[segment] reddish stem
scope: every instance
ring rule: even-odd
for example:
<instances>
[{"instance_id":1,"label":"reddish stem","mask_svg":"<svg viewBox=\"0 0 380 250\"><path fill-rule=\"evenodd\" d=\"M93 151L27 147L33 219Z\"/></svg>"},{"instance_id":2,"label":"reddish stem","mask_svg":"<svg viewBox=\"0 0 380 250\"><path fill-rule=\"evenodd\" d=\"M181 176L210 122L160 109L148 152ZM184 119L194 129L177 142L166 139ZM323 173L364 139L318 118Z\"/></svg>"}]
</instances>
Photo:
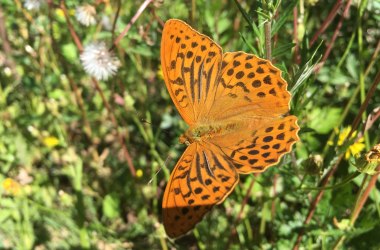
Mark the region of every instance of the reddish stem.
<instances>
[{"instance_id":1,"label":"reddish stem","mask_svg":"<svg viewBox=\"0 0 380 250\"><path fill-rule=\"evenodd\" d=\"M319 71L323 66L328 57L329 56L334 44L337 37L342 26L344 19L348 14L348 11L351 5L352 0L348 0L346 6L345 6L343 15L340 18L332 37L330 42L327 47L325 52L318 67L316 68L315 72L318 73Z\"/></svg>"},{"instance_id":2,"label":"reddish stem","mask_svg":"<svg viewBox=\"0 0 380 250\"><path fill-rule=\"evenodd\" d=\"M249 198L255 182L255 178L252 178L250 185L248 188L248 190L243 200L241 208L237 217L235 221L232 225L231 228L231 232L227 245L226 249L228 249L232 242L232 240L236 235L237 234L236 229L237 224L239 223L242 217L244 209L247 203ZM256 177L260 174L258 173L254 175Z\"/></svg>"},{"instance_id":3,"label":"reddish stem","mask_svg":"<svg viewBox=\"0 0 380 250\"><path fill-rule=\"evenodd\" d=\"M299 48L298 31L298 11L297 6L293 8L293 27L294 25L293 32L293 38L295 43L294 52L294 60L297 65L299 65L301 62L300 54L299 53Z\"/></svg>"},{"instance_id":4,"label":"reddish stem","mask_svg":"<svg viewBox=\"0 0 380 250\"><path fill-rule=\"evenodd\" d=\"M64 14L71 36L73 39L79 51L81 52L83 51L83 47L81 42L73 27L71 23L67 9L65 5L65 1L63 0L61 0L60 4L60 8L61 8Z\"/></svg>"},{"instance_id":5,"label":"reddish stem","mask_svg":"<svg viewBox=\"0 0 380 250\"><path fill-rule=\"evenodd\" d=\"M380 71L379 71L376 76L374 81L372 85L368 91L366 98L361 106L361 107L357 116L356 116L351 129L349 133L346 138L346 139L350 139L353 133L356 129L360 123L362 118L362 115L365 111L368 105L370 100L375 92L378 85L380 81Z\"/></svg>"},{"instance_id":6,"label":"reddish stem","mask_svg":"<svg viewBox=\"0 0 380 250\"><path fill-rule=\"evenodd\" d=\"M273 180L273 197L276 197L277 182L278 178L278 174L275 174ZM277 200L273 199L271 208L271 212L272 220L274 219L276 211L276 205L275 207L276 201Z\"/></svg>"},{"instance_id":7,"label":"reddish stem","mask_svg":"<svg viewBox=\"0 0 380 250\"><path fill-rule=\"evenodd\" d=\"M115 46L119 45L118 44L121 40L128 32L129 30L139 17L145 9L153 0L145 0L141 5L135 14L122 32L115 40L111 49L112 50Z\"/></svg>"},{"instance_id":8,"label":"reddish stem","mask_svg":"<svg viewBox=\"0 0 380 250\"><path fill-rule=\"evenodd\" d=\"M303 224L304 226L309 224L313 216L316 209L317 205L323 196L324 190L320 190L310 205L309 209L308 214ZM339 164L343 157L343 153L338 159L337 162L334 166L326 175L323 179L319 186L322 187L326 186L330 178L335 172L338 168ZM293 250L295 250L299 249L299 246L301 242L303 236L305 232L304 228L302 228L299 233L297 237L296 241L294 245Z\"/></svg>"},{"instance_id":9,"label":"reddish stem","mask_svg":"<svg viewBox=\"0 0 380 250\"><path fill-rule=\"evenodd\" d=\"M318 31L317 31L313 37L310 41L309 46L311 47L319 38L319 37L326 29L330 24L338 12L338 11L342 4L342 0L337 0L335 4L325 20Z\"/></svg>"},{"instance_id":10,"label":"reddish stem","mask_svg":"<svg viewBox=\"0 0 380 250\"><path fill-rule=\"evenodd\" d=\"M98 82L95 78L91 78L94 84L96 89L100 95L103 102L107 110L113 124L116 130L117 136L119 140L119 142L124 152L125 158L128 164L132 176L135 176L136 174L135 168L132 160L128 150L124 143L124 138L122 134L118 131L119 126L116 118L113 112L112 111L111 107L108 102L104 95L102 90Z\"/></svg>"},{"instance_id":11,"label":"reddish stem","mask_svg":"<svg viewBox=\"0 0 380 250\"><path fill-rule=\"evenodd\" d=\"M378 172L378 173L372 176L366 188L361 196L359 201L358 201L354 211L353 212L351 216L351 225L353 225L361 211L364 205L367 200L370 193L375 186L376 183L379 175L380 175L380 173ZM380 171L380 164L377 168L377 171L379 171Z\"/></svg>"}]
</instances>

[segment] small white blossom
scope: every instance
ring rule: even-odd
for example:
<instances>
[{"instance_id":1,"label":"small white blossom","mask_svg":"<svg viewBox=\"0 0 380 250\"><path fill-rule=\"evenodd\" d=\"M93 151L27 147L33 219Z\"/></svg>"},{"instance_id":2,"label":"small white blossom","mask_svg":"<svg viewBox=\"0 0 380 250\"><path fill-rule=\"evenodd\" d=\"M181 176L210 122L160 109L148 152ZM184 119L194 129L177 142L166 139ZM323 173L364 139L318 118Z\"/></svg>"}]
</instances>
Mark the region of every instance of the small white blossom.
<instances>
[{"instance_id":1,"label":"small white blossom","mask_svg":"<svg viewBox=\"0 0 380 250\"><path fill-rule=\"evenodd\" d=\"M107 16L103 15L101 20L101 24L105 30L110 31L112 30L112 24L110 18Z\"/></svg>"},{"instance_id":2,"label":"small white blossom","mask_svg":"<svg viewBox=\"0 0 380 250\"><path fill-rule=\"evenodd\" d=\"M86 4L85 5L77 7L76 10L75 14L76 18L82 25L87 26L94 25L96 22L95 16L96 14L96 9L92 5Z\"/></svg>"},{"instance_id":3,"label":"small white blossom","mask_svg":"<svg viewBox=\"0 0 380 250\"><path fill-rule=\"evenodd\" d=\"M41 6L44 2L44 0L25 0L24 5L25 8L29 10L36 10L40 9Z\"/></svg>"},{"instance_id":4,"label":"small white blossom","mask_svg":"<svg viewBox=\"0 0 380 250\"><path fill-rule=\"evenodd\" d=\"M116 74L117 70L120 65L120 61L109 52L104 42L97 42L88 45L85 47L83 52L80 57L83 66L86 72L90 75L94 77L99 80L107 80L111 76Z\"/></svg>"}]
</instances>

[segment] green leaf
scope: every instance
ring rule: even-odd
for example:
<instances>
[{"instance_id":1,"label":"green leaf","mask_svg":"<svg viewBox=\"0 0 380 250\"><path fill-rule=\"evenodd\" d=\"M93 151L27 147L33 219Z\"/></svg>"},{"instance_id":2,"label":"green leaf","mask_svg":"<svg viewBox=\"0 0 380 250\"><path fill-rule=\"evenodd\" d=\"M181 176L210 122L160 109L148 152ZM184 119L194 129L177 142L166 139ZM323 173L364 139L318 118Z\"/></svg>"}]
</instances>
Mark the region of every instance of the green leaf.
<instances>
[{"instance_id":1,"label":"green leaf","mask_svg":"<svg viewBox=\"0 0 380 250\"><path fill-rule=\"evenodd\" d=\"M295 83L292 89L291 90L292 95L295 95L303 84L304 84L309 77L313 72L316 65L321 58L323 56L318 56L320 57L316 59L317 52L320 47L322 43L323 42L321 42L314 51L311 57L303 66L297 73L295 76Z\"/></svg>"},{"instance_id":2,"label":"green leaf","mask_svg":"<svg viewBox=\"0 0 380 250\"><path fill-rule=\"evenodd\" d=\"M72 63L76 63L78 60L78 55L76 46L72 43L67 44L63 45L62 49L62 53L65 58L70 62Z\"/></svg>"},{"instance_id":3,"label":"green leaf","mask_svg":"<svg viewBox=\"0 0 380 250\"><path fill-rule=\"evenodd\" d=\"M252 31L253 29L255 36L259 38L261 42L262 38L262 33L256 24L248 14L242 7L238 1L236 0L234 0L236 4L239 9L239 10L243 15L244 18L248 24Z\"/></svg>"},{"instance_id":4,"label":"green leaf","mask_svg":"<svg viewBox=\"0 0 380 250\"><path fill-rule=\"evenodd\" d=\"M309 121L310 119L309 127L313 129L317 132L321 134L326 134L332 130L337 124L339 120L339 118L341 114L341 109L339 108L328 107L320 109L315 107L309 115Z\"/></svg>"},{"instance_id":5,"label":"green leaf","mask_svg":"<svg viewBox=\"0 0 380 250\"><path fill-rule=\"evenodd\" d=\"M279 46L275 48L274 49L272 55L273 57L277 57L281 56L285 54L289 54L291 50L295 45L295 43L286 43L288 44L284 44Z\"/></svg>"},{"instance_id":6,"label":"green leaf","mask_svg":"<svg viewBox=\"0 0 380 250\"><path fill-rule=\"evenodd\" d=\"M242 33L239 33L245 44L249 47L252 52L252 53L257 55L258 53L258 52L246 39Z\"/></svg>"},{"instance_id":7,"label":"green leaf","mask_svg":"<svg viewBox=\"0 0 380 250\"><path fill-rule=\"evenodd\" d=\"M234 0L234 1L237 6L239 10L243 15L243 16L246 21L251 27L253 29L255 29L251 26L255 25L253 21L248 14L243 8L237 0Z\"/></svg>"},{"instance_id":8,"label":"green leaf","mask_svg":"<svg viewBox=\"0 0 380 250\"><path fill-rule=\"evenodd\" d=\"M350 79L348 76L343 73L340 69L332 70L330 69L332 68L324 67L319 71L318 77L317 79L321 82L327 84L341 85L348 82Z\"/></svg>"},{"instance_id":9,"label":"green leaf","mask_svg":"<svg viewBox=\"0 0 380 250\"><path fill-rule=\"evenodd\" d=\"M292 13L294 7L296 6L297 2L298 1L292 1L283 12L280 12L280 18L276 21L273 24L271 34L272 37L276 34L285 23L288 18Z\"/></svg>"},{"instance_id":10,"label":"green leaf","mask_svg":"<svg viewBox=\"0 0 380 250\"><path fill-rule=\"evenodd\" d=\"M115 218L119 216L119 208L120 202L119 197L115 194L109 194L107 195L106 195L103 201L103 212L106 217L110 219L111 219Z\"/></svg>"}]
</instances>

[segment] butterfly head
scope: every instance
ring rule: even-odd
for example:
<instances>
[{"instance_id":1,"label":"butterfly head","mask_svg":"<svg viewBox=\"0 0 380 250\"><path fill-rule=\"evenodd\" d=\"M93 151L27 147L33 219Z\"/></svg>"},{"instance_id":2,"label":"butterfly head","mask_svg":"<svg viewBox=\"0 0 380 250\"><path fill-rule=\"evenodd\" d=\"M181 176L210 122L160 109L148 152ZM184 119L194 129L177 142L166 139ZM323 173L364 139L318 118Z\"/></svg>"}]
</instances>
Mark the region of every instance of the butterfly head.
<instances>
[{"instance_id":1,"label":"butterfly head","mask_svg":"<svg viewBox=\"0 0 380 250\"><path fill-rule=\"evenodd\" d=\"M179 137L179 141L181 144L185 144L188 146L193 143L197 141L201 141L202 133L201 129L199 128L189 128L188 130Z\"/></svg>"},{"instance_id":2,"label":"butterfly head","mask_svg":"<svg viewBox=\"0 0 380 250\"><path fill-rule=\"evenodd\" d=\"M182 144L186 144L184 145L188 146L192 143L194 142L194 138L191 138L193 137L189 135L189 130L187 131L179 137L179 142Z\"/></svg>"}]
</instances>

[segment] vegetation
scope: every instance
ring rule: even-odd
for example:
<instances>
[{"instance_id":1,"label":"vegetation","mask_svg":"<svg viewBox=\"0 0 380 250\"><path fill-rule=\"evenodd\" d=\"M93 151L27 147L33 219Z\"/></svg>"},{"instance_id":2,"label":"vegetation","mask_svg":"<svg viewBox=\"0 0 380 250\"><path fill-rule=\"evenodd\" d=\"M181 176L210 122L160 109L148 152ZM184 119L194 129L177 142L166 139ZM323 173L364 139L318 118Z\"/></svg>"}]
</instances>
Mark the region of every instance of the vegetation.
<instances>
[{"instance_id":1,"label":"vegetation","mask_svg":"<svg viewBox=\"0 0 380 250\"><path fill-rule=\"evenodd\" d=\"M79 17L78 1L9 0L0 2L0 183L0 249L170 249L174 248L223 249L379 249L380 211L380 190L376 169L380 161L380 149L372 147L379 143L380 65L379 61L380 39L380 2L376 0L321 0L283 1L276 0L160 1L110 1L106 0L88 1L87 18ZM186 130L186 125L177 112L164 85L160 64L160 43L163 24L170 17L186 21L202 33L209 35L227 51L245 51L273 61L281 69L292 93L291 113L299 117L300 140L279 164L262 173L243 176L234 192L220 205L216 206L190 234L176 241L167 238L162 224L161 207L163 192L171 171L186 146L178 144L178 136ZM79 58L87 45L99 40L112 50L114 67L105 75L88 76Z\"/></svg>"}]
</instances>

